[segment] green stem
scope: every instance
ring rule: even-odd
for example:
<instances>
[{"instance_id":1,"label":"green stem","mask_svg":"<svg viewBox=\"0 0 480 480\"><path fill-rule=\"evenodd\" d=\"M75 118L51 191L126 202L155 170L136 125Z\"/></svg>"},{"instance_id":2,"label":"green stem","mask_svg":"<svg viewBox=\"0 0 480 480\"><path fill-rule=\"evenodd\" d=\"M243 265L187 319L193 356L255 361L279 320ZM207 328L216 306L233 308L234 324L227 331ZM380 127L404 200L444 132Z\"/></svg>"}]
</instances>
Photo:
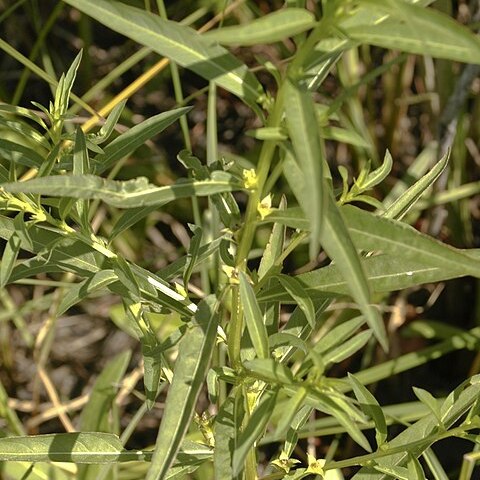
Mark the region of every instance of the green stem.
<instances>
[{"instance_id":1,"label":"green stem","mask_svg":"<svg viewBox=\"0 0 480 480\"><path fill-rule=\"evenodd\" d=\"M261 200L263 192L263 188L267 180L272 160L277 144L277 140L268 140L263 143L258 162L256 174L257 180L256 188L251 192L247 206L244 229L241 237L236 259L236 263L238 267L242 267L248 256L252 245L256 227L257 209L258 205ZM281 86L271 114L267 122L267 127L279 127L281 123L283 113L284 91L283 86Z\"/></svg>"},{"instance_id":2,"label":"green stem","mask_svg":"<svg viewBox=\"0 0 480 480\"><path fill-rule=\"evenodd\" d=\"M240 304L239 291L239 285L234 285L231 290L232 300L232 305L230 321L228 333L228 351L231 365L235 369L241 365L241 359L240 355L241 349L241 341L243 330L243 312Z\"/></svg>"}]
</instances>

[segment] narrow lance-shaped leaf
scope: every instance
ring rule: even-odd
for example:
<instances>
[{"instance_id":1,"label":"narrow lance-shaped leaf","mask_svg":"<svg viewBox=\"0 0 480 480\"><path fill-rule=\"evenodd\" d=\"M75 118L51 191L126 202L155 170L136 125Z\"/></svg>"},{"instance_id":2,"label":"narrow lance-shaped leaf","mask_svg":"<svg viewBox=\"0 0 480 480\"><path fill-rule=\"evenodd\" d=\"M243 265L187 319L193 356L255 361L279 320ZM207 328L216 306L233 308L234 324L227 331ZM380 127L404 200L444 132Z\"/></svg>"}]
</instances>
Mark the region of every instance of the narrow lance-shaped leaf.
<instances>
[{"instance_id":1,"label":"narrow lance-shaped leaf","mask_svg":"<svg viewBox=\"0 0 480 480\"><path fill-rule=\"evenodd\" d=\"M173 380L168 392L162 422L159 430L154 454L151 465L145 480L155 480L164 476L174 461L181 443L187 431L192 417L199 392L206 377L211 356L214 349L219 317L216 310L215 297L209 296L200 303L195 317L184 336L180 344L178 357L175 364Z\"/></svg>"},{"instance_id":2,"label":"narrow lance-shaped leaf","mask_svg":"<svg viewBox=\"0 0 480 480\"><path fill-rule=\"evenodd\" d=\"M82 411L80 429L83 431L96 431L108 433L116 433L117 427L119 422L118 413L115 407L114 400L129 363L132 353L128 350L119 354L108 362L97 379L90 395L89 401ZM80 465L77 476L78 480L86 480L97 477L99 467L91 465Z\"/></svg>"},{"instance_id":3,"label":"narrow lance-shaped leaf","mask_svg":"<svg viewBox=\"0 0 480 480\"><path fill-rule=\"evenodd\" d=\"M285 104L285 112L288 131L294 148L296 159L301 170L305 191L308 192L308 197L303 196L299 201L311 223L310 257L312 258L318 253L320 233L325 210L327 191L323 179L323 167L324 161L321 143L312 94L305 88L288 80L286 84L286 90L285 95L288 100Z\"/></svg>"},{"instance_id":4,"label":"narrow lance-shaped leaf","mask_svg":"<svg viewBox=\"0 0 480 480\"><path fill-rule=\"evenodd\" d=\"M426 390L417 387L413 387L414 395L425 405L426 405L438 420L440 426L442 426L442 423L440 409L440 403L431 393Z\"/></svg>"},{"instance_id":5,"label":"narrow lance-shaped leaf","mask_svg":"<svg viewBox=\"0 0 480 480\"><path fill-rule=\"evenodd\" d=\"M113 141L103 148L104 153L97 155L94 159L94 167L95 173L102 173L123 158L131 154L148 140L161 132L177 120L183 115L190 111L192 107L181 107L152 116L139 124L134 126L114 139Z\"/></svg>"},{"instance_id":6,"label":"narrow lance-shaped leaf","mask_svg":"<svg viewBox=\"0 0 480 480\"><path fill-rule=\"evenodd\" d=\"M201 245L202 239L202 230L200 227L193 225L190 226L193 232L193 235L190 241L190 244L183 276L184 287L186 288L191 276L193 269L198 258L199 250Z\"/></svg>"},{"instance_id":7,"label":"narrow lance-shaped leaf","mask_svg":"<svg viewBox=\"0 0 480 480\"><path fill-rule=\"evenodd\" d=\"M376 216L370 213L351 206L344 206L341 210L349 229L351 235L357 247L365 250L376 251L380 250L394 257L415 260L423 264L455 271L463 270L463 274L469 274L476 277L480 277L480 261L465 252L455 249L419 232L412 227L404 223Z\"/></svg>"},{"instance_id":8,"label":"narrow lance-shaped leaf","mask_svg":"<svg viewBox=\"0 0 480 480\"><path fill-rule=\"evenodd\" d=\"M218 413L215 418L214 429L215 446L214 451L214 468L215 480L223 480L227 478L233 478L232 471L232 459L234 448L234 442L235 438L239 433L239 425L242 421L237 417L243 417L243 412L238 411L239 402L237 400L238 394L238 390L234 390L221 406Z\"/></svg>"},{"instance_id":9,"label":"narrow lance-shaped leaf","mask_svg":"<svg viewBox=\"0 0 480 480\"><path fill-rule=\"evenodd\" d=\"M61 315L74 305L78 303L91 294L106 287L113 282L118 280L118 278L114 271L109 269L101 270L95 273L90 277L78 283L71 286L62 298L61 302L57 309L57 315Z\"/></svg>"},{"instance_id":10,"label":"narrow lance-shaped leaf","mask_svg":"<svg viewBox=\"0 0 480 480\"><path fill-rule=\"evenodd\" d=\"M73 158L73 175L81 175L89 173L90 170L89 159L85 136L81 128L77 128L75 139ZM83 227L87 230L89 229L89 204L87 200L78 200L76 203L76 207Z\"/></svg>"},{"instance_id":11,"label":"narrow lance-shaped leaf","mask_svg":"<svg viewBox=\"0 0 480 480\"><path fill-rule=\"evenodd\" d=\"M188 180L183 180L168 186L158 187L148 183L147 179L143 177L127 181L119 181L109 180L93 175L74 175L52 176L33 179L25 182L1 184L6 191L32 193L43 195L89 199L98 199L118 208L146 207L155 205L160 206L176 199L192 196L204 196L226 191L237 190L243 188L233 176L225 172L218 171L212 174L212 178L204 181Z\"/></svg>"},{"instance_id":12,"label":"narrow lance-shaped leaf","mask_svg":"<svg viewBox=\"0 0 480 480\"><path fill-rule=\"evenodd\" d=\"M380 406L375 398L368 389L351 374L349 374L349 380L356 397L360 404L360 406L364 413L370 417L375 422L375 431L377 446L378 448L386 442L388 430L385 417Z\"/></svg>"},{"instance_id":13,"label":"narrow lance-shaped leaf","mask_svg":"<svg viewBox=\"0 0 480 480\"><path fill-rule=\"evenodd\" d=\"M278 438L282 438L288 430L292 423L295 416L302 406L307 393L306 389L303 387L299 387L297 391L288 401L285 407L282 412L282 415L278 423L277 428L275 434Z\"/></svg>"},{"instance_id":14,"label":"narrow lance-shaped leaf","mask_svg":"<svg viewBox=\"0 0 480 480\"><path fill-rule=\"evenodd\" d=\"M276 260L282 252L285 240L285 233L286 229L284 225L280 224L274 224L270 236L269 240L265 248L258 270L259 280L270 271L269 270L274 266ZM286 200L283 196L279 205L279 210L284 210L286 207Z\"/></svg>"},{"instance_id":15,"label":"narrow lance-shaped leaf","mask_svg":"<svg viewBox=\"0 0 480 480\"><path fill-rule=\"evenodd\" d=\"M368 324L372 329L377 339L384 349L388 351L388 342L384 324L380 314L376 308L370 302L370 291L367 278L359 256L353 243L346 225L343 220L338 210L332 197L329 195L327 214L325 220L326 224L321 236L321 243L330 258L335 262L346 281L352 296L357 303Z\"/></svg>"},{"instance_id":16,"label":"narrow lance-shaped leaf","mask_svg":"<svg viewBox=\"0 0 480 480\"><path fill-rule=\"evenodd\" d=\"M408 463L408 471L409 475L408 476L409 480L426 480L425 474L422 467L420 463L416 457L412 455L411 454Z\"/></svg>"},{"instance_id":17,"label":"narrow lance-shaped leaf","mask_svg":"<svg viewBox=\"0 0 480 480\"><path fill-rule=\"evenodd\" d=\"M262 402L256 407L247 424L244 431L240 433L233 455L232 464L232 470L234 477L240 474L243 469L245 459L250 449L263 432L273 411L277 396L277 392L267 391L263 394Z\"/></svg>"},{"instance_id":18,"label":"narrow lance-shaped leaf","mask_svg":"<svg viewBox=\"0 0 480 480\"><path fill-rule=\"evenodd\" d=\"M8 240L6 245L1 259L0 268L0 288L4 288L8 282L11 274L16 262L21 245L21 241L19 237L14 233Z\"/></svg>"},{"instance_id":19,"label":"narrow lance-shaped leaf","mask_svg":"<svg viewBox=\"0 0 480 480\"><path fill-rule=\"evenodd\" d=\"M84 431L102 431L108 433L112 433L112 426L109 417L111 407L121 381L124 375L131 357L131 352L128 350L119 354L108 362L98 377L90 394L89 401L82 411L81 422L81 429Z\"/></svg>"},{"instance_id":20,"label":"narrow lance-shaped leaf","mask_svg":"<svg viewBox=\"0 0 480 480\"><path fill-rule=\"evenodd\" d=\"M300 307L312 329L314 329L316 323L315 310L313 302L303 288L300 282L294 277L283 275L277 277L280 283L295 301L298 306Z\"/></svg>"},{"instance_id":21,"label":"narrow lance-shaped leaf","mask_svg":"<svg viewBox=\"0 0 480 480\"><path fill-rule=\"evenodd\" d=\"M372 331L369 329L359 333L342 344L326 352L323 356L323 360L325 364L335 363L339 363L344 360L351 357L357 352L363 348L370 339L372 335Z\"/></svg>"},{"instance_id":22,"label":"narrow lance-shaped leaf","mask_svg":"<svg viewBox=\"0 0 480 480\"><path fill-rule=\"evenodd\" d=\"M465 262L467 257L473 260L471 266L476 265L480 259L480 249L461 250L443 244L410 228L414 237L422 236L424 242L424 252L421 257L418 249L411 251L409 232L403 232L403 241L398 232L399 241L384 245L379 243L376 237L367 243L367 239L369 235L368 228L374 228L377 217L367 212L363 213L371 217L371 222L363 230L362 237L354 230L350 230L353 239L366 250L380 248L386 253L365 258L362 261L371 289L375 292L386 292L399 290L424 283L430 283L464 276L469 274L462 265L461 261ZM333 294L339 294L344 295L349 293L347 282L337 265L333 264L314 271L299 275L294 277L300 282L308 295L313 299L324 298ZM272 221L307 230L309 225L299 208L292 208L282 212L274 211L266 217ZM268 286L257 294L259 302L275 300L285 302L291 301L290 297L286 291L274 278ZM355 223L356 211L362 212L354 207L340 207L340 211L344 212L346 208L353 208L351 216ZM434 248L439 251L437 257L433 257L430 251L429 242L435 243ZM443 256L452 258L452 262L448 265L439 261ZM393 229L401 223L389 221ZM455 254L459 254L458 261L453 259ZM424 256L428 256L430 260L424 261ZM390 236L385 233L387 242ZM439 249L443 249L441 254Z\"/></svg>"},{"instance_id":23,"label":"narrow lance-shaped leaf","mask_svg":"<svg viewBox=\"0 0 480 480\"><path fill-rule=\"evenodd\" d=\"M64 0L69 4L75 7L115 31L120 33L145 46L149 47L154 51L171 59L180 65L190 69L208 80L213 80L217 84L251 104L255 103L262 91L262 87L254 75L235 57L222 47L213 45L192 29L181 24L163 19L152 13L114 1L104 0Z\"/></svg>"},{"instance_id":24,"label":"narrow lance-shaped leaf","mask_svg":"<svg viewBox=\"0 0 480 480\"><path fill-rule=\"evenodd\" d=\"M77 432L73 433L49 434L33 436L23 436L0 438L0 461L49 462L73 462L79 464L96 464L117 463L121 461L148 461L151 457L151 452L125 451L118 436L110 433Z\"/></svg>"},{"instance_id":25,"label":"narrow lance-shaped leaf","mask_svg":"<svg viewBox=\"0 0 480 480\"><path fill-rule=\"evenodd\" d=\"M448 163L450 152L447 152L434 166L431 170L422 177L403 193L383 214L384 217L399 220L406 214L421 197L424 192L435 182L445 169Z\"/></svg>"},{"instance_id":26,"label":"narrow lance-shaped leaf","mask_svg":"<svg viewBox=\"0 0 480 480\"><path fill-rule=\"evenodd\" d=\"M286 8L262 16L243 25L233 26L210 31L203 35L206 39L215 41L225 45L240 45L244 46L255 45L261 43L272 43L296 35L314 27L316 22L313 14L305 9L297 8Z\"/></svg>"},{"instance_id":27,"label":"narrow lance-shaped leaf","mask_svg":"<svg viewBox=\"0 0 480 480\"><path fill-rule=\"evenodd\" d=\"M269 354L268 337L266 328L263 320L263 316L255 296L255 292L249 282L248 278L244 272L239 272L240 288L240 295L246 323L246 326L256 353L259 358L268 358Z\"/></svg>"},{"instance_id":28,"label":"narrow lance-shaped leaf","mask_svg":"<svg viewBox=\"0 0 480 480\"><path fill-rule=\"evenodd\" d=\"M411 443L415 448L416 454L419 454L430 446L432 442L429 438L438 427L438 420L432 412L412 425L387 443L392 448L400 448L403 446L402 452L384 457L378 459L377 463L383 467L403 467L409 462L409 453L412 449ZM480 393L480 384L472 381L466 382L449 395L451 402L451 407L448 412L443 418L445 428L450 428L477 400ZM385 477L373 468L369 466L363 467L352 478L352 480L380 480ZM425 439L424 445L419 445L419 439Z\"/></svg>"},{"instance_id":29,"label":"narrow lance-shaped leaf","mask_svg":"<svg viewBox=\"0 0 480 480\"><path fill-rule=\"evenodd\" d=\"M364 43L368 43L389 49L402 50L406 52L476 64L480 62L480 40L467 28L443 13L437 10L416 5L411 2L404 2L376 0L366 0L361 2L360 6L353 15L340 23L340 27L350 39Z\"/></svg>"}]
</instances>

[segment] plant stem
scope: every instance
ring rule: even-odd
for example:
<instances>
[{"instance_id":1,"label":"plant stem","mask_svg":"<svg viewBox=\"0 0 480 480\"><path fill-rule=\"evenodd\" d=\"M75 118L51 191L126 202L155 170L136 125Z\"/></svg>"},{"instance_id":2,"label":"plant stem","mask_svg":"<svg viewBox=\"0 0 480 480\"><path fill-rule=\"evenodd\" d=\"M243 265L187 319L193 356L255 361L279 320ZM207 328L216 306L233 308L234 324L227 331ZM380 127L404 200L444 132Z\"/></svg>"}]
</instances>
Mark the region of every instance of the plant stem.
<instances>
[{"instance_id":1,"label":"plant stem","mask_svg":"<svg viewBox=\"0 0 480 480\"><path fill-rule=\"evenodd\" d=\"M262 146L258 162L256 174L257 180L256 186L251 193L247 206L245 224L237 253L236 262L237 267L244 268L244 262L246 261L252 245L256 226L257 208L263 193L263 188L267 180L268 175L273 157L277 144L277 140L266 140ZM282 85L278 92L276 100L266 126L273 128L280 126L283 113L284 92L284 88Z\"/></svg>"}]
</instances>

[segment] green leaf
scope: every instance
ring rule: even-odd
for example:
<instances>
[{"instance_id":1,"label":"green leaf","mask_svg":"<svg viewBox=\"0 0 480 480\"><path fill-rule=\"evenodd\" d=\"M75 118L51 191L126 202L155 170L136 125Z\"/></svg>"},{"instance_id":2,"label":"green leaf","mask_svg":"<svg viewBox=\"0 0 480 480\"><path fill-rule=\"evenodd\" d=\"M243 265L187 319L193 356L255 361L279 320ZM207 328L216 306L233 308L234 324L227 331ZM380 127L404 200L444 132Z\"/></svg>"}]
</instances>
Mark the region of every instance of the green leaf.
<instances>
[{"instance_id":1,"label":"green leaf","mask_svg":"<svg viewBox=\"0 0 480 480\"><path fill-rule=\"evenodd\" d=\"M82 56L82 50L80 50L68 70L66 74L62 74L59 80L55 93L53 111L50 112L55 120L62 119L67 110L71 92ZM55 123L53 128L56 128Z\"/></svg>"},{"instance_id":2,"label":"green leaf","mask_svg":"<svg viewBox=\"0 0 480 480\"><path fill-rule=\"evenodd\" d=\"M115 223L113 228L108 238L111 243L120 234L140 221L151 213L158 210L158 205L152 205L149 207L142 207L132 208L127 211L122 213L121 215Z\"/></svg>"},{"instance_id":3,"label":"green leaf","mask_svg":"<svg viewBox=\"0 0 480 480\"><path fill-rule=\"evenodd\" d=\"M418 460L415 456L411 455L409 455L409 460L407 465L408 471L408 479L411 480L426 480L426 478L423 469Z\"/></svg>"},{"instance_id":4,"label":"green leaf","mask_svg":"<svg viewBox=\"0 0 480 480\"><path fill-rule=\"evenodd\" d=\"M322 136L323 138L336 141L341 143L345 143L367 149L371 148L371 145L359 134L355 130L351 129L342 128L333 126L326 126L321 128Z\"/></svg>"},{"instance_id":5,"label":"green leaf","mask_svg":"<svg viewBox=\"0 0 480 480\"><path fill-rule=\"evenodd\" d=\"M239 272L240 288L240 295L246 323L246 326L256 353L259 358L267 359L269 356L269 348L267 331L263 320L263 316L255 296L255 293L250 283L248 278L244 272Z\"/></svg>"},{"instance_id":6,"label":"green leaf","mask_svg":"<svg viewBox=\"0 0 480 480\"><path fill-rule=\"evenodd\" d=\"M339 423L343 426L353 440L359 445L367 451L371 453L371 448L365 436L361 431L356 422L360 420L358 417L362 413L357 411L346 401L341 401L340 403L331 390L326 392L309 392L306 399L306 403L323 412L336 418Z\"/></svg>"},{"instance_id":7,"label":"green leaf","mask_svg":"<svg viewBox=\"0 0 480 480\"><path fill-rule=\"evenodd\" d=\"M378 459L377 464L383 468L405 467L409 460L409 453L414 449L416 455L420 454L428 448L433 442L430 436L435 432L438 427L438 421L435 416L431 413L418 421L403 431L388 443L390 448L398 448L402 450L401 453L397 453ZM445 428L450 428L477 400L480 393L480 384L475 382L466 382L448 396L452 398L451 406L443 418ZM384 478L383 475L371 467L362 467L360 471L353 476L351 480L380 480ZM420 439L425 439L423 444L419 445Z\"/></svg>"},{"instance_id":8,"label":"green leaf","mask_svg":"<svg viewBox=\"0 0 480 480\"><path fill-rule=\"evenodd\" d=\"M375 398L368 389L351 374L349 372L348 377L355 395L360 404L361 410L374 421L375 425L377 448L384 444L387 438L388 431L385 417L381 407Z\"/></svg>"},{"instance_id":9,"label":"green leaf","mask_svg":"<svg viewBox=\"0 0 480 480\"><path fill-rule=\"evenodd\" d=\"M440 402L429 392L423 389L416 387L412 387L413 391L415 395L423 404L427 406L429 410L433 413L438 420L440 426L442 423L440 409Z\"/></svg>"},{"instance_id":10,"label":"green leaf","mask_svg":"<svg viewBox=\"0 0 480 480\"><path fill-rule=\"evenodd\" d=\"M316 22L315 17L312 13L304 9L298 8L289 8L276 11L262 16L243 25L226 27L208 32L202 36L208 39L226 45L236 45L249 46L259 44L273 43L295 35L301 33L314 27Z\"/></svg>"},{"instance_id":11,"label":"green leaf","mask_svg":"<svg viewBox=\"0 0 480 480\"><path fill-rule=\"evenodd\" d=\"M89 400L82 412L80 424L80 430L90 432L95 431L109 433L118 433L119 424L118 411L114 403L114 400L129 363L132 353L128 350L118 355L108 362L96 380L90 395ZM87 480L98 475L98 467L90 465L81 465L78 470L78 480Z\"/></svg>"},{"instance_id":12,"label":"green leaf","mask_svg":"<svg viewBox=\"0 0 480 480\"><path fill-rule=\"evenodd\" d=\"M101 270L95 273L90 277L85 279L77 284L71 286L62 298L61 302L57 309L57 315L61 315L74 305L78 303L91 294L106 287L119 279L113 270L105 269L107 270Z\"/></svg>"},{"instance_id":13,"label":"green leaf","mask_svg":"<svg viewBox=\"0 0 480 480\"><path fill-rule=\"evenodd\" d=\"M82 411L81 422L81 427L82 431L96 431L108 433L112 433L113 423L112 425L111 411L112 405L131 358L131 352L128 350L119 354L109 361L98 377L89 396L89 401Z\"/></svg>"},{"instance_id":14,"label":"green leaf","mask_svg":"<svg viewBox=\"0 0 480 480\"><path fill-rule=\"evenodd\" d=\"M255 359L244 362L244 367L257 378L269 383L276 383L289 385L293 383L293 376L291 370L287 367L278 362L273 359L267 358L264 359L260 358Z\"/></svg>"},{"instance_id":15,"label":"green leaf","mask_svg":"<svg viewBox=\"0 0 480 480\"><path fill-rule=\"evenodd\" d=\"M275 435L281 438L285 436L285 434L291 426L294 419L297 413L303 405L307 392L305 388L299 387L297 391L288 401L284 408L282 408L282 414L278 423Z\"/></svg>"},{"instance_id":16,"label":"green leaf","mask_svg":"<svg viewBox=\"0 0 480 480\"><path fill-rule=\"evenodd\" d=\"M233 397L229 396L221 406L215 418L214 429L215 446L214 453L214 468L215 480L221 480L229 478L233 478L231 465L233 452L234 451L233 444L235 437L238 433L237 423L235 420L235 407L236 403Z\"/></svg>"},{"instance_id":17,"label":"green leaf","mask_svg":"<svg viewBox=\"0 0 480 480\"><path fill-rule=\"evenodd\" d=\"M350 39L363 43L367 43L389 49L400 50L421 55L429 55L435 57L476 64L480 63L480 39L467 28L451 18L435 9L422 7L406 2L375 0L364 0L355 14L339 25Z\"/></svg>"},{"instance_id":18,"label":"green leaf","mask_svg":"<svg viewBox=\"0 0 480 480\"><path fill-rule=\"evenodd\" d=\"M9 239L14 232L21 235L21 248L33 253L39 254L37 258L24 262L12 271L10 281L30 276L35 272L42 272L61 271L74 272L83 277L87 277L103 268L107 259L97 251L76 237L66 238L61 234L43 229L34 225L30 226L27 232L22 232L22 228L25 229L25 222L19 221L17 226L12 219L0 215L0 238ZM184 298L160 277L132 263L130 266L139 284L142 297L155 303L178 312L183 316L190 317L196 310L196 306ZM109 288L115 291L115 283L109 285ZM125 291L123 286L121 291L116 293L124 295ZM34 271L29 271L32 266Z\"/></svg>"},{"instance_id":19,"label":"green leaf","mask_svg":"<svg viewBox=\"0 0 480 480\"><path fill-rule=\"evenodd\" d=\"M193 235L191 239L187 257L187 261L185 267L183 277L183 284L186 289L190 278L194 267L198 259L199 252L202 240L202 230L200 227L193 225L189 225L193 232Z\"/></svg>"},{"instance_id":20,"label":"green leaf","mask_svg":"<svg viewBox=\"0 0 480 480\"><path fill-rule=\"evenodd\" d=\"M371 251L382 251L393 257L415 260L423 264L453 271L460 271L476 277L480 277L480 262L470 255L440 242L428 236L421 233L412 227L404 223L380 217L352 206L342 206L342 213L348 226L351 235L358 248Z\"/></svg>"},{"instance_id":21,"label":"green leaf","mask_svg":"<svg viewBox=\"0 0 480 480\"><path fill-rule=\"evenodd\" d=\"M172 185L161 187L157 187L149 183L145 177L140 177L133 180L123 181L108 180L94 175L72 175L52 176L37 178L24 182L2 184L1 186L7 191L16 193L20 192L33 193L42 195L91 199L100 199L106 203L119 208L146 207L155 205L160 206L176 199L192 196L204 196L226 191L237 190L243 188L232 175L220 171L212 173L212 178L204 181L187 180L183 179Z\"/></svg>"},{"instance_id":22,"label":"green leaf","mask_svg":"<svg viewBox=\"0 0 480 480\"><path fill-rule=\"evenodd\" d=\"M75 136L75 140L73 156L73 175L82 175L90 172L90 165L85 136L82 129L78 126ZM89 203L85 200L78 200L76 203L76 208L80 219L80 223L87 232L90 229L89 216Z\"/></svg>"},{"instance_id":23,"label":"green leaf","mask_svg":"<svg viewBox=\"0 0 480 480\"><path fill-rule=\"evenodd\" d=\"M5 246L0 265L0 289L5 287L9 280L11 274L16 262L21 245L21 239L14 233L8 240Z\"/></svg>"},{"instance_id":24,"label":"green leaf","mask_svg":"<svg viewBox=\"0 0 480 480\"><path fill-rule=\"evenodd\" d=\"M318 252L320 235L327 202L327 188L323 178L324 159L323 148L319 133L312 94L305 88L288 80L286 84L285 97L289 99L285 104L285 114L288 131L291 138L297 161L302 173L304 187L304 191L308 192L308 196L303 195L298 199L311 224L310 258L314 258Z\"/></svg>"},{"instance_id":25,"label":"green leaf","mask_svg":"<svg viewBox=\"0 0 480 480\"><path fill-rule=\"evenodd\" d=\"M262 91L262 87L254 75L249 72L248 68L226 50L218 45L210 45L209 41L190 28L175 22L165 20L154 14L115 1L101 0L64 0L69 4L91 16L111 29L120 33L164 56L168 57L176 63L193 71L208 80L212 81L251 104L255 103Z\"/></svg>"},{"instance_id":26,"label":"green leaf","mask_svg":"<svg viewBox=\"0 0 480 480\"><path fill-rule=\"evenodd\" d=\"M88 138L96 144L100 144L106 141L110 136L113 132L115 127L126 104L127 100L123 100L115 105L111 112L108 116L105 122L97 133L88 137Z\"/></svg>"},{"instance_id":27,"label":"green leaf","mask_svg":"<svg viewBox=\"0 0 480 480\"><path fill-rule=\"evenodd\" d=\"M431 170L422 177L409 188L391 205L387 209L383 215L384 217L399 220L407 213L420 198L425 191L429 188L442 173L445 169L448 163L450 152L448 151L434 166Z\"/></svg>"},{"instance_id":28,"label":"green leaf","mask_svg":"<svg viewBox=\"0 0 480 480\"><path fill-rule=\"evenodd\" d=\"M140 291L138 282L135 275L127 261L123 257L117 256L117 257L110 259L109 263L117 276L120 282L126 287L130 294L140 297Z\"/></svg>"},{"instance_id":29,"label":"green leaf","mask_svg":"<svg viewBox=\"0 0 480 480\"><path fill-rule=\"evenodd\" d=\"M258 270L259 279L262 279L274 265L276 260L282 252L285 240L285 233L286 229L284 225L280 224L274 224L267 244L264 251ZM279 209L282 210L286 208L286 202L285 198L282 198L279 205Z\"/></svg>"},{"instance_id":30,"label":"green leaf","mask_svg":"<svg viewBox=\"0 0 480 480\"><path fill-rule=\"evenodd\" d=\"M316 353L321 354L336 347L354 335L357 331L365 322L364 318L361 316L349 320L333 328L314 345L313 349Z\"/></svg>"},{"instance_id":31,"label":"green leaf","mask_svg":"<svg viewBox=\"0 0 480 480\"><path fill-rule=\"evenodd\" d=\"M51 462L72 462L80 464L94 464L117 463L121 461L148 460L151 456L151 452L134 451L130 452L124 450L119 438L115 434L103 433L78 432L73 433L48 434L35 436L13 437L0 438L0 461Z\"/></svg>"},{"instance_id":32,"label":"green leaf","mask_svg":"<svg viewBox=\"0 0 480 480\"><path fill-rule=\"evenodd\" d=\"M195 318L192 322L180 343L178 357L175 364L173 379L167 395L164 412L158 435L151 466L145 480L155 480L164 476L174 461L181 443L188 429L199 393L207 374L210 359L214 349L219 318L216 308L214 296L209 296L200 302Z\"/></svg>"},{"instance_id":33,"label":"green leaf","mask_svg":"<svg viewBox=\"0 0 480 480\"><path fill-rule=\"evenodd\" d=\"M232 462L232 471L234 478L241 473L244 467L244 463L248 452L263 432L266 427L274 408L278 392L266 391L260 403L255 409L252 414L245 429L241 432L238 438L233 455Z\"/></svg>"},{"instance_id":34,"label":"green leaf","mask_svg":"<svg viewBox=\"0 0 480 480\"><path fill-rule=\"evenodd\" d=\"M316 324L315 310L313 302L303 288L301 283L294 277L283 275L277 277L280 283L290 295L298 306L301 309L312 329L314 329Z\"/></svg>"},{"instance_id":35,"label":"green leaf","mask_svg":"<svg viewBox=\"0 0 480 480\"><path fill-rule=\"evenodd\" d=\"M361 332L348 340L342 344L324 353L323 360L325 364L334 363L339 363L344 360L351 357L351 356L364 347L371 337L372 332L371 330L367 330Z\"/></svg>"},{"instance_id":36,"label":"green leaf","mask_svg":"<svg viewBox=\"0 0 480 480\"><path fill-rule=\"evenodd\" d=\"M43 156L38 153L33 149L6 139L1 138L0 141L0 153L3 158L15 164L17 163L31 168L39 168L44 161Z\"/></svg>"},{"instance_id":37,"label":"green leaf","mask_svg":"<svg viewBox=\"0 0 480 480\"><path fill-rule=\"evenodd\" d=\"M334 202L333 198L329 195L328 208L325 220L326 225L321 234L321 243L330 258L335 262L346 281L352 297L357 303L360 310L364 316L367 323L372 329L375 336L385 351L388 350L388 342L384 324L381 316L378 311L370 302L370 290L367 278L362 263L351 238L347 224L350 229L349 221L344 222L340 213Z\"/></svg>"},{"instance_id":38,"label":"green leaf","mask_svg":"<svg viewBox=\"0 0 480 480\"><path fill-rule=\"evenodd\" d=\"M94 171L99 174L116 164L118 161L134 152L139 147L145 143L145 142L161 132L177 120L183 115L190 111L192 107L182 107L155 115L134 126L124 133L120 135L103 148L104 154L98 154L94 159Z\"/></svg>"}]
</instances>

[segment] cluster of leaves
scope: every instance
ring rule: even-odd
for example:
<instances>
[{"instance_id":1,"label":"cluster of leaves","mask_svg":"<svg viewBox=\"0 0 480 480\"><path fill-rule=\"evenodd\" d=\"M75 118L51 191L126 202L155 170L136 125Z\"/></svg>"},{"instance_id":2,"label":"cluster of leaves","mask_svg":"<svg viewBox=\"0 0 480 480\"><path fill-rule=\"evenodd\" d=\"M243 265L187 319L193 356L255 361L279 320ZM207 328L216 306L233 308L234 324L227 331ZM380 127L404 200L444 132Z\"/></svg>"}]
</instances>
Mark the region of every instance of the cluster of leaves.
<instances>
[{"instance_id":1,"label":"cluster of leaves","mask_svg":"<svg viewBox=\"0 0 480 480\"><path fill-rule=\"evenodd\" d=\"M366 165L350 188L347 171L340 169L344 184L337 197L323 146L335 114L334 105L325 110L313 101L313 95L345 52L363 43L480 64L480 41L465 28L421 2L363 1L324 1L320 18L303 8L290 6L244 25L224 27L201 36L192 29L138 8L108 0L65 0L71 6L205 78L210 83L206 163L184 150L177 156L190 175L169 186L154 186L143 177L125 181L114 180L119 163L190 110L185 106L152 117L111 139L125 103L118 103L97 133L85 133L81 127L73 131L66 114L81 54L58 83L54 102L40 115L29 109L1 104L2 124L10 133L0 141L0 237L7 241L0 266L0 287L42 273L71 274L78 281L69 286L55 313L59 316L90 295L111 292L121 297L128 320L128 331L141 342L144 361L145 409L152 408L161 388L170 384L154 451L129 452L102 418L82 424L82 432L25 437L13 411L4 406L10 437L0 439L0 459L10 463L56 461L79 463L78 478L108 478L110 464L129 461L149 462L147 480L182 477L206 463L213 464L214 478L257 478L256 447L262 438L282 445L265 478L303 478L311 474L340 479L342 467L361 467L353 479L426 478L418 458L422 455L436 479L447 478L430 446L437 441L455 435L477 443L480 383L477 377L467 379L445 399L438 400L422 389L415 389L419 402L413 424L391 439L386 425L393 421L365 386L456 349L477 347L479 330L459 330L433 348L395 359L340 379L329 376L330 368L376 342L388 352L388 339L380 309L373 304L372 296L431 282L469 275L480 277L480 252L449 247L400 221L447 167L448 155L388 205L366 193L387 178L393 163L390 155L373 171ZM125 259L115 250L115 239L154 211L177 199L207 197L213 221L207 233L201 218L196 218L188 254L155 274ZM263 141L255 168L250 170L218 160L215 132L216 87L227 90L250 106L264 124L254 134ZM307 468L298 468L292 454L313 410L327 417L315 425L322 430L329 420L368 453L355 458L340 460L310 458ZM278 92L265 92L257 77L224 46L277 42L291 36L297 47L284 72L271 64L265 66L277 82ZM331 265L295 276L281 273L284 259L307 240L312 260L322 248L332 261ZM200 443L184 439L193 425L196 402L205 383L216 416L196 419L205 438ZM106 239L96 234L91 221L100 202L123 211ZM168 338L159 338L151 319L152 312L175 311L184 321ZM271 234L257 270L247 268L257 226L271 224ZM360 315L341 318L332 326L325 322L327 306L347 296L353 299ZM129 355L122 354L105 371L91 397L123 378ZM270 194L279 171L285 179L298 206L289 206L283 197L274 209ZM191 278L201 274L214 292L200 300L188 293ZM247 193L249 202L242 217L235 191ZM281 305L295 305L286 323L280 324ZM373 214L350 204L361 201L378 209ZM375 450L361 430L375 429ZM65 470L52 466L59 478L69 478ZM168 354L176 348L177 359L172 366ZM468 479L471 461L461 474Z\"/></svg>"}]
</instances>

